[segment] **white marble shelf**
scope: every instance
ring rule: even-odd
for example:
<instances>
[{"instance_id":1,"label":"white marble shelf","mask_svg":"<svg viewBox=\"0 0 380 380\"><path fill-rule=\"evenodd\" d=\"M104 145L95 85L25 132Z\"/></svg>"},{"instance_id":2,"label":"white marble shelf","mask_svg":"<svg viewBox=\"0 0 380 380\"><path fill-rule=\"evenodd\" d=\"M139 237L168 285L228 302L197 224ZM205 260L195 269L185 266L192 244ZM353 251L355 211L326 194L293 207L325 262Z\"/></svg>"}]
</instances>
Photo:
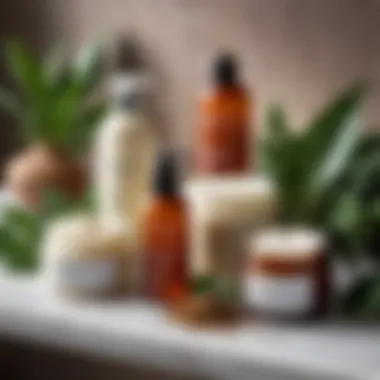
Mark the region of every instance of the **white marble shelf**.
<instances>
[{"instance_id":1,"label":"white marble shelf","mask_svg":"<svg viewBox=\"0 0 380 380\"><path fill-rule=\"evenodd\" d=\"M321 325L305 326L281 326L256 324L244 325L232 331L202 331L187 329L168 321L164 312L131 299L121 303L91 305L77 304L60 301L44 294L43 288L35 279L21 278L16 279L0 274L0 334L19 339L48 345L92 356L133 362L143 365L214 379L269 379L273 380L300 379L335 379L376 380L380 374L380 329Z\"/></svg>"}]
</instances>

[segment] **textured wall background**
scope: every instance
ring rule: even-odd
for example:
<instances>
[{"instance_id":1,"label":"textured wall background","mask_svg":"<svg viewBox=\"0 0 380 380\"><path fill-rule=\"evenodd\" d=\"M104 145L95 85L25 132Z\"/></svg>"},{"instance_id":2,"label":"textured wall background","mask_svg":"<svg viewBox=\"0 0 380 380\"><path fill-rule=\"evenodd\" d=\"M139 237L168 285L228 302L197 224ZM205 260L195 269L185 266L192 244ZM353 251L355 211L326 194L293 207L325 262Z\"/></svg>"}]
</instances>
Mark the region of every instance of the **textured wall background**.
<instances>
[{"instance_id":1,"label":"textured wall background","mask_svg":"<svg viewBox=\"0 0 380 380\"><path fill-rule=\"evenodd\" d=\"M220 48L230 48L240 56L245 69L245 79L256 92L258 113L261 118L266 103L277 100L286 106L296 126L300 124L336 90L358 76L370 77L377 83L380 79L380 0L0 0L0 28L2 36L16 35L28 40L40 50L57 43L64 43L75 46L90 38L112 39L119 33L134 33L140 39L157 75L159 94L158 101L164 122L171 139L182 146L186 146L193 122L195 96L204 82L210 57ZM371 126L380 123L380 97L376 89L364 113L366 124ZM8 154L14 147L5 145L4 137L12 133L5 129L6 122L0 129L0 134L3 156Z\"/></svg>"}]
</instances>

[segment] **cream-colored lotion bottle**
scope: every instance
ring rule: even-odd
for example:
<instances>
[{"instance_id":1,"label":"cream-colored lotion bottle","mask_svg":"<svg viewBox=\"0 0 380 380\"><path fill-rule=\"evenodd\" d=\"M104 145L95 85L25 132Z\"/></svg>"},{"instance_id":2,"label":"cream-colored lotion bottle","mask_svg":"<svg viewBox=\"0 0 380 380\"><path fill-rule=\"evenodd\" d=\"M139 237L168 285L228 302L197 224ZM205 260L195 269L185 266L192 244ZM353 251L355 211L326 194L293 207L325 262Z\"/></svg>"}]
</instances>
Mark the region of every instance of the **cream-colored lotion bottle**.
<instances>
[{"instance_id":1,"label":"cream-colored lotion bottle","mask_svg":"<svg viewBox=\"0 0 380 380\"><path fill-rule=\"evenodd\" d=\"M151 119L148 105L149 91L149 79L145 72L136 66L131 69L120 70L115 73L111 79L110 88L112 104L110 112L101 126L96 137L95 158L95 179L100 221L105 224L116 219L124 220L129 219L134 224L149 194L152 174L154 169L157 143L157 135Z\"/></svg>"}]
</instances>

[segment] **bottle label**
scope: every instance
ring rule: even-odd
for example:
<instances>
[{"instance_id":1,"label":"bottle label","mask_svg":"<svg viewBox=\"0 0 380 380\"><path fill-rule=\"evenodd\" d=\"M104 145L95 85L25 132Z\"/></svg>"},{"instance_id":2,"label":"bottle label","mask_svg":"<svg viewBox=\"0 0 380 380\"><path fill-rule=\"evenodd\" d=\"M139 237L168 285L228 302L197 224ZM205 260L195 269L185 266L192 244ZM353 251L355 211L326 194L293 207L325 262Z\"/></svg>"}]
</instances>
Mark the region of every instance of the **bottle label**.
<instances>
[{"instance_id":1,"label":"bottle label","mask_svg":"<svg viewBox=\"0 0 380 380\"><path fill-rule=\"evenodd\" d=\"M63 260L59 263L58 272L58 281L59 287L87 292L96 292L109 290L116 286L118 277L118 270L116 261L105 258L73 258Z\"/></svg>"},{"instance_id":2,"label":"bottle label","mask_svg":"<svg viewBox=\"0 0 380 380\"><path fill-rule=\"evenodd\" d=\"M307 313L311 311L315 303L314 296L314 284L313 277L307 274L301 274L288 277L278 277L256 273L247 277L244 284L245 299L248 305L260 311L275 313L291 313L289 314Z\"/></svg>"}]
</instances>

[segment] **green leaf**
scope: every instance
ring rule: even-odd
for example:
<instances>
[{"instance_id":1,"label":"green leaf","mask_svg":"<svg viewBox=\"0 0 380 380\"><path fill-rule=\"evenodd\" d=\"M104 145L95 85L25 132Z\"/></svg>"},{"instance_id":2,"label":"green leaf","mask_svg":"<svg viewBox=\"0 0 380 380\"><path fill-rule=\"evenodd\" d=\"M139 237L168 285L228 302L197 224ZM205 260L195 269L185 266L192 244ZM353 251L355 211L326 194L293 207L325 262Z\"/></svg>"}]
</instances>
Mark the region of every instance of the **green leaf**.
<instances>
[{"instance_id":1,"label":"green leaf","mask_svg":"<svg viewBox=\"0 0 380 380\"><path fill-rule=\"evenodd\" d=\"M373 154L378 153L380 154L380 134L372 132L373 133L366 133L360 137L357 148L356 153L356 160L361 160L373 155Z\"/></svg>"},{"instance_id":2,"label":"green leaf","mask_svg":"<svg viewBox=\"0 0 380 380\"><path fill-rule=\"evenodd\" d=\"M266 124L267 128L267 132L270 138L280 141L286 136L287 136L289 131L288 124L285 113L284 109L278 104L269 107L267 114L267 119Z\"/></svg>"},{"instance_id":3,"label":"green leaf","mask_svg":"<svg viewBox=\"0 0 380 380\"><path fill-rule=\"evenodd\" d=\"M198 295L203 294L207 294L213 292L215 288L215 280L213 277L207 276L198 276L192 280L191 289L192 293Z\"/></svg>"},{"instance_id":4,"label":"green leaf","mask_svg":"<svg viewBox=\"0 0 380 380\"><path fill-rule=\"evenodd\" d=\"M378 318L380 315L380 277L375 274L371 275L368 275L358 280L348 291L343 299L343 311L348 315L367 319Z\"/></svg>"},{"instance_id":5,"label":"green leaf","mask_svg":"<svg viewBox=\"0 0 380 380\"><path fill-rule=\"evenodd\" d=\"M357 171L352 173L354 182L353 185L359 198L365 202L370 202L376 199L380 194L380 151L375 151L371 153L373 154L368 153L366 157L361 160L360 165L357 165Z\"/></svg>"},{"instance_id":6,"label":"green leaf","mask_svg":"<svg viewBox=\"0 0 380 380\"><path fill-rule=\"evenodd\" d=\"M0 258L2 259L10 252L11 246L10 241L9 234L6 229L6 226L2 225L0 227Z\"/></svg>"},{"instance_id":7,"label":"green leaf","mask_svg":"<svg viewBox=\"0 0 380 380\"><path fill-rule=\"evenodd\" d=\"M0 105L3 109L14 117L19 118L21 117L22 113L22 108L21 104L17 98L12 94L6 90L0 88Z\"/></svg>"},{"instance_id":8,"label":"green leaf","mask_svg":"<svg viewBox=\"0 0 380 380\"><path fill-rule=\"evenodd\" d=\"M354 193L347 193L342 196L339 200L335 208L332 213L330 220L331 226L337 231L348 234L354 233L360 224L361 220L360 213L360 205Z\"/></svg>"},{"instance_id":9,"label":"green leaf","mask_svg":"<svg viewBox=\"0 0 380 380\"><path fill-rule=\"evenodd\" d=\"M269 107L266 116L265 131L264 138L261 139L259 143L259 165L265 170L274 171L278 166L278 161L282 159L282 156L287 155L286 146L287 142L291 143L293 137L288 134L288 129L284 109L278 105L273 105Z\"/></svg>"},{"instance_id":10,"label":"green leaf","mask_svg":"<svg viewBox=\"0 0 380 380\"><path fill-rule=\"evenodd\" d=\"M84 194L82 198L78 201L77 206L79 210L90 212L96 212L97 204L97 200L96 195L93 189L89 188Z\"/></svg>"},{"instance_id":11,"label":"green leaf","mask_svg":"<svg viewBox=\"0 0 380 380\"><path fill-rule=\"evenodd\" d=\"M76 154L86 151L88 148L95 130L99 127L99 124L106 114L107 110L106 105L102 104L95 104L85 108L80 114L77 119L75 126L75 130L70 137L70 139L66 144L71 147L71 151Z\"/></svg>"},{"instance_id":12,"label":"green leaf","mask_svg":"<svg viewBox=\"0 0 380 380\"><path fill-rule=\"evenodd\" d=\"M94 208L94 195L91 188L84 192L83 196L78 199L73 200L73 199L67 196L57 189L52 188L44 191L42 198L41 215L45 221L49 221L59 216L79 211L92 211Z\"/></svg>"},{"instance_id":13,"label":"green leaf","mask_svg":"<svg viewBox=\"0 0 380 380\"><path fill-rule=\"evenodd\" d=\"M96 104L86 107L80 115L78 124L86 126L86 128L91 127L97 126L98 123L103 119L106 114L107 110L107 106L104 104Z\"/></svg>"},{"instance_id":14,"label":"green leaf","mask_svg":"<svg viewBox=\"0 0 380 380\"><path fill-rule=\"evenodd\" d=\"M14 207L9 209L6 215L6 221L9 226L9 231L17 240L22 241L26 241L39 235L41 231L40 228L37 215L17 207Z\"/></svg>"},{"instance_id":15,"label":"green leaf","mask_svg":"<svg viewBox=\"0 0 380 380\"><path fill-rule=\"evenodd\" d=\"M45 76L50 84L54 87L57 83L61 82L62 77L65 77L69 66L66 61L62 47L57 47L46 56L43 63L45 74Z\"/></svg>"},{"instance_id":16,"label":"green leaf","mask_svg":"<svg viewBox=\"0 0 380 380\"><path fill-rule=\"evenodd\" d=\"M44 220L50 220L54 218L58 215L66 214L72 211L74 202L60 191L61 190L51 188L45 190L42 197L41 215L43 216Z\"/></svg>"},{"instance_id":17,"label":"green leaf","mask_svg":"<svg viewBox=\"0 0 380 380\"><path fill-rule=\"evenodd\" d=\"M30 99L36 101L40 101L45 100L46 90L42 68L33 54L22 44L16 41L8 41L5 48L6 59L8 67L14 78L22 90L26 92Z\"/></svg>"},{"instance_id":18,"label":"green leaf","mask_svg":"<svg viewBox=\"0 0 380 380\"><path fill-rule=\"evenodd\" d=\"M363 309L368 299L370 293L372 289L376 282L376 278L369 276L360 279L356 281L352 287L347 291L343 298L342 302L343 310L346 314L351 315L359 315Z\"/></svg>"},{"instance_id":19,"label":"green leaf","mask_svg":"<svg viewBox=\"0 0 380 380\"><path fill-rule=\"evenodd\" d=\"M90 45L82 48L79 53L74 64L73 70L73 74L75 78L75 82L83 95L87 95L91 91L100 84L104 70L105 63L99 47L95 45Z\"/></svg>"},{"instance_id":20,"label":"green leaf","mask_svg":"<svg viewBox=\"0 0 380 380\"><path fill-rule=\"evenodd\" d=\"M362 83L357 83L342 92L317 115L306 128L305 137L305 152L307 152L307 157L305 157L309 164L311 169L320 165L321 161L325 160L326 155L329 155L331 151L331 146L335 144L338 137L351 121L353 117L357 114L359 108L367 93L367 86Z\"/></svg>"},{"instance_id":21,"label":"green leaf","mask_svg":"<svg viewBox=\"0 0 380 380\"><path fill-rule=\"evenodd\" d=\"M339 134L336 135L329 151L326 152L326 156L318 170L320 171L316 174L316 181L315 185L319 185L319 187L327 187L334 183L345 170L347 164L353 155L359 136L359 127L357 121L356 115L353 115L351 119L347 120L347 124L343 126Z\"/></svg>"},{"instance_id":22,"label":"green leaf","mask_svg":"<svg viewBox=\"0 0 380 380\"><path fill-rule=\"evenodd\" d=\"M305 206L311 208L312 212L317 212L320 205L320 201L330 192L332 188L344 174L354 155L359 136L359 128L355 113L343 121L333 139L329 144L329 149L325 149L325 157L320 156L320 162L314 164L315 168L310 177L310 181L308 185L307 193L309 205Z\"/></svg>"},{"instance_id":23,"label":"green leaf","mask_svg":"<svg viewBox=\"0 0 380 380\"><path fill-rule=\"evenodd\" d=\"M273 143L270 139L261 140L261 169L275 182L281 203L280 220L290 222L298 222L300 211L298 205L305 195L306 181L309 173L303 169L304 164L303 159L304 153L301 139L296 135L288 135L282 144Z\"/></svg>"},{"instance_id":24,"label":"green leaf","mask_svg":"<svg viewBox=\"0 0 380 380\"><path fill-rule=\"evenodd\" d=\"M236 279L231 278L215 277L211 277L206 275L194 278L191 286L192 294L199 295L211 294L215 295L218 299L223 300L230 300L237 299L239 291L239 285Z\"/></svg>"},{"instance_id":25,"label":"green leaf","mask_svg":"<svg viewBox=\"0 0 380 380\"><path fill-rule=\"evenodd\" d=\"M39 261L37 245L33 247L31 244L19 242L16 240L11 240L9 247L8 253L4 257L5 261L9 267L11 269L15 272L33 271L33 270L37 269Z\"/></svg>"},{"instance_id":26,"label":"green leaf","mask_svg":"<svg viewBox=\"0 0 380 380\"><path fill-rule=\"evenodd\" d=\"M64 151L68 147L70 139L76 132L76 119L78 111L78 104L80 99L76 90L74 87L68 87L55 101L52 109L54 113L51 116L51 120L49 124L45 124L45 130L44 134L50 143L55 146Z\"/></svg>"},{"instance_id":27,"label":"green leaf","mask_svg":"<svg viewBox=\"0 0 380 380\"><path fill-rule=\"evenodd\" d=\"M5 211L4 217L0 226L0 250L2 258L11 269L18 271L31 270L36 267L39 259L39 254L38 249L42 232L42 226L41 221L38 216L18 207L7 207Z\"/></svg>"}]
</instances>

